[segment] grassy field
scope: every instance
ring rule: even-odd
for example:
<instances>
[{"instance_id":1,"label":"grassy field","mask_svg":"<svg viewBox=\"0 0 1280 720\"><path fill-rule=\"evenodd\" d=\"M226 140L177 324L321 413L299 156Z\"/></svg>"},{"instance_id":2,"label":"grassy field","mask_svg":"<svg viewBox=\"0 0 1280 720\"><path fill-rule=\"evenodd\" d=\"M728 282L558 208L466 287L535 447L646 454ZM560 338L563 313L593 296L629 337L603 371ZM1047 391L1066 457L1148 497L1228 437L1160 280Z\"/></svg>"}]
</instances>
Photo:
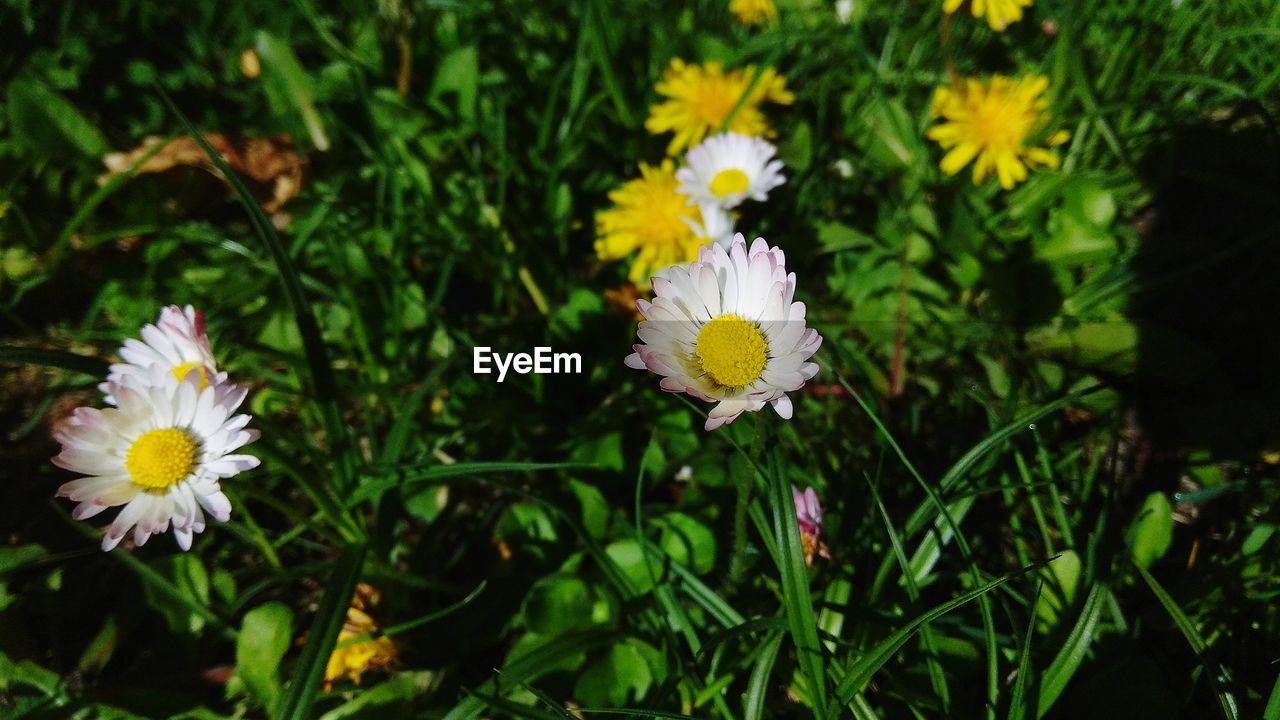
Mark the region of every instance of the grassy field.
<instances>
[{"instance_id":1,"label":"grassy field","mask_svg":"<svg viewBox=\"0 0 1280 720\"><path fill-rule=\"evenodd\" d=\"M1280 718L1280 4L1268 0L379 0L377 3L0 2L0 718ZM807 326L821 336L816 372L721 425L715 411L644 368L664 296L683 291L666 277L727 241L715 221L782 249ZM171 400L169 416L218 417L190 437L152 424L113 456L128 495L158 502L181 485L164 462L221 469L220 489L179 503L131 533L75 453ZM724 130L775 144L785 183L724 213L687 203L675 175L688 149ZM204 325L213 356L100 387L126 339ZM540 346L581 357L581 374L476 373L474 348L532 354ZM690 358L709 378L763 373L713 351L709 332ZM723 321L725 354L765 327ZM226 381L248 392L236 411Z\"/></svg>"}]
</instances>

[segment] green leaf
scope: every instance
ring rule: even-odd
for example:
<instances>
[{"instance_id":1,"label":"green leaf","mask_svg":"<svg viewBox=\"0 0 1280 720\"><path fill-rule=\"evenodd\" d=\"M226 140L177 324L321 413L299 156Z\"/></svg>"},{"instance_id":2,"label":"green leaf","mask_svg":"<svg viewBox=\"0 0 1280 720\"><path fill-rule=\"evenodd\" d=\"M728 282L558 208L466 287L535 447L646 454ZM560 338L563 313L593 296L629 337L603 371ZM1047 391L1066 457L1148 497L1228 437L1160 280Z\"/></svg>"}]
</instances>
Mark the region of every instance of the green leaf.
<instances>
[{"instance_id":1,"label":"green leaf","mask_svg":"<svg viewBox=\"0 0 1280 720\"><path fill-rule=\"evenodd\" d=\"M1223 716L1227 720L1237 720L1238 712L1235 698L1227 689L1230 679L1225 668L1205 658L1208 646L1192 622L1167 592L1141 564L1135 564L1137 571L1153 592L1190 645L1198 660L1206 672Z\"/></svg>"},{"instance_id":2,"label":"green leaf","mask_svg":"<svg viewBox=\"0 0 1280 720\"><path fill-rule=\"evenodd\" d=\"M296 118L317 149L323 152L329 150L329 142L315 104L315 97L310 76L304 70L287 42L264 31L258 31L255 42L255 48L261 63L263 85L273 112L280 116Z\"/></svg>"},{"instance_id":3,"label":"green leaf","mask_svg":"<svg viewBox=\"0 0 1280 720\"><path fill-rule=\"evenodd\" d=\"M307 636L307 640L287 688L279 711L276 715L277 720L307 720L324 675L325 668L339 633L345 621L347 611L363 566L366 549L364 544L352 544L345 548L335 562L319 607Z\"/></svg>"},{"instance_id":4,"label":"green leaf","mask_svg":"<svg viewBox=\"0 0 1280 720\"><path fill-rule=\"evenodd\" d=\"M1149 567L1167 552L1172 543L1173 529L1172 506L1164 493L1150 493L1144 501L1128 531L1128 541L1135 562L1144 569Z\"/></svg>"},{"instance_id":5,"label":"green leaf","mask_svg":"<svg viewBox=\"0 0 1280 720\"><path fill-rule=\"evenodd\" d=\"M593 591L587 583L574 575L562 574L539 579L526 595L521 610L526 626L532 631L542 635L553 636L588 627L592 624Z\"/></svg>"},{"instance_id":6,"label":"green leaf","mask_svg":"<svg viewBox=\"0 0 1280 720\"><path fill-rule=\"evenodd\" d=\"M293 635L292 623L294 618L292 610L279 602L271 602L255 608L245 614L236 642L236 673L244 684L250 698L270 711L274 709L279 699L281 688L278 672L281 662L290 646Z\"/></svg>"},{"instance_id":7,"label":"green leaf","mask_svg":"<svg viewBox=\"0 0 1280 720\"><path fill-rule=\"evenodd\" d=\"M1026 338L1031 352L1038 356L1049 356L1087 367L1116 372L1126 372L1132 370L1137 360L1138 331L1136 326L1127 322L1106 322L1084 323L1067 330L1031 332Z\"/></svg>"},{"instance_id":8,"label":"green leaf","mask_svg":"<svg viewBox=\"0 0 1280 720\"><path fill-rule=\"evenodd\" d=\"M691 568L695 573L704 574L710 571L715 563L717 546L715 536L707 526L690 516L682 513L672 512L661 517L654 523L663 528L658 544L675 561Z\"/></svg>"},{"instance_id":9,"label":"green leaf","mask_svg":"<svg viewBox=\"0 0 1280 720\"><path fill-rule=\"evenodd\" d=\"M478 49L473 45L468 45L454 50L444 57L440 64L433 81L429 97L434 101L447 92L454 92L457 96L457 110L460 118L467 121L475 120L477 110L477 103L480 75Z\"/></svg>"},{"instance_id":10,"label":"green leaf","mask_svg":"<svg viewBox=\"0 0 1280 720\"><path fill-rule=\"evenodd\" d=\"M19 77L8 84L7 102L10 126L9 136L16 139L36 156L43 158L67 158L69 149L89 158L98 159L108 153L109 147L103 134L83 116L72 103L39 81L28 77Z\"/></svg>"},{"instance_id":11,"label":"green leaf","mask_svg":"<svg viewBox=\"0 0 1280 720\"><path fill-rule=\"evenodd\" d=\"M1051 582L1048 592L1038 597L1037 613L1047 629L1057 624L1063 612L1074 603L1077 589L1082 570L1082 565L1078 554L1073 550L1067 550L1051 561L1046 569L1041 571L1041 575Z\"/></svg>"},{"instance_id":12,"label":"green leaf","mask_svg":"<svg viewBox=\"0 0 1280 720\"><path fill-rule=\"evenodd\" d=\"M653 588L654 578L660 575L662 569L658 563L653 562L650 567L646 566L645 554L640 544L635 539L623 539L609 544L605 549L605 553L621 572L634 592L638 594L645 594Z\"/></svg>"},{"instance_id":13,"label":"green leaf","mask_svg":"<svg viewBox=\"0 0 1280 720\"><path fill-rule=\"evenodd\" d=\"M614 645L602 657L590 662L578 678L574 691L574 697L587 707L616 707L643 700L654 679L649 664L641 653L638 641L629 640Z\"/></svg>"}]
</instances>

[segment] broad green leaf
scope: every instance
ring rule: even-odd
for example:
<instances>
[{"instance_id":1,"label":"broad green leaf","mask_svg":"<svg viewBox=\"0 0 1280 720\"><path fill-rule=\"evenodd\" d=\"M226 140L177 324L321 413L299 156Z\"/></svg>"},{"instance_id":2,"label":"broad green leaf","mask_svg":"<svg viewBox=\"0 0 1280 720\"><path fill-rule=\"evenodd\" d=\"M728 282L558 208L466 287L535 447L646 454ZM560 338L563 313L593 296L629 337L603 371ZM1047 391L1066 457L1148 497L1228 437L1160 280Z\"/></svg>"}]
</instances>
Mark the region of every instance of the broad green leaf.
<instances>
[{"instance_id":1,"label":"broad green leaf","mask_svg":"<svg viewBox=\"0 0 1280 720\"><path fill-rule=\"evenodd\" d=\"M593 660L578 677L573 696L586 707L617 707L643 700L654 679L648 663L638 647L638 641L629 640L614 645L605 652L604 656Z\"/></svg>"},{"instance_id":2,"label":"broad green leaf","mask_svg":"<svg viewBox=\"0 0 1280 720\"><path fill-rule=\"evenodd\" d=\"M588 627L592 624L593 591L587 583L575 575L561 574L539 579L526 595L522 607L522 613L527 627L533 632L547 636L553 636Z\"/></svg>"},{"instance_id":3,"label":"broad green leaf","mask_svg":"<svg viewBox=\"0 0 1280 720\"><path fill-rule=\"evenodd\" d=\"M21 145L39 157L65 159L78 154L96 160L105 155L109 147L103 134L79 112L77 108L65 98L39 81L28 77L19 77L9 82L6 100L11 136L20 140Z\"/></svg>"},{"instance_id":4,"label":"broad green leaf","mask_svg":"<svg viewBox=\"0 0 1280 720\"><path fill-rule=\"evenodd\" d=\"M257 607L245 614L237 639L236 648L236 671L250 697L256 702L272 711L279 699L281 688L279 673L280 665L293 639L293 611L279 602L270 602Z\"/></svg>"},{"instance_id":5,"label":"broad green leaf","mask_svg":"<svg viewBox=\"0 0 1280 720\"><path fill-rule=\"evenodd\" d=\"M661 517L654 523L663 529L658 543L672 559L692 569L695 573L702 574L709 572L715 564L717 545L715 536L707 526L690 516L682 513L672 512Z\"/></svg>"},{"instance_id":6,"label":"broad green leaf","mask_svg":"<svg viewBox=\"0 0 1280 720\"><path fill-rule=\"evenodd\" d=\"M1151 493L1147 497L1135 517L1128 531L1128 540L1135 562L1143 568L1148 568L1167 552L1172 543L1173 530L1172 507L1165 493Z\"/></svg>"},{"instance_id":7,"label":"broad green leaf","mask_svg":"<svg viewBox=\"0 0 1280 720\"><path fill-rule=\"evenodd\" d=\"M457 110L460 118L469 121L474 120L476 116L480 75L478 50L473 44L453 50L441 60L431 87L430 98L434 101L447 92L454 92L457 96Z\"/></svg>"},{"instance_id":8,"label":"broad green leaf","mask_svg":"<svg viewBox=\"0 0 1280 720\"><path fill-rule=\"evenodd\" d=\"M261 64L263 84L271 107L277 115L296 119L309 137L315 148L323 152L329 150L329 142L321 119L315 105L315 97L311 79L302 67L289 44L284 40L264 31L257 31L255 46Z\"/></svg>"}]
</instances>

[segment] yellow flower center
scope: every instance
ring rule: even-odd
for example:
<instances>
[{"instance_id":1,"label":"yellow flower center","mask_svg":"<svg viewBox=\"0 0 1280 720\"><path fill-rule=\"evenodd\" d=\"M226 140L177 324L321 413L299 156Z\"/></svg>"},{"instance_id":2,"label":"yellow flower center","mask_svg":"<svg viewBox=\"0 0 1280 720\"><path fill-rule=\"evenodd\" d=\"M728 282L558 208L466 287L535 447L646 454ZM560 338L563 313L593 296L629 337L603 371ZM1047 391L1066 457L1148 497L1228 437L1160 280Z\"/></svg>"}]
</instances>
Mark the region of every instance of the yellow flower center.
<instances>
[{"instance_id":1,"label":"yellow flower center","mask_svg":"<svg viewBox=\"0 0 1280 720\"><path fill-rule=\"evenodd\" d=\"M198 446L185 430L174 428L166 428L147 432L134 441L126 453L125 466L135 484L148 489L165 489L186 478L195 468Z\"/></svg>"},{"instance_id":2,"label":"yellow flower center","mask_svg":"<svg viewBox=\"0 0 1280 720\"><path fill-rule=\"evenodd\" d=\"M180 383L194 369L199 369L199 390L203 391L208 385L208 374L206 368L200 363L194 362L190 362L179 365L173 368L172 373Z\"/></svg>"},{"instance_id":3,"label":"yellow flower center","mask_svg":"<svg viewBox=\"0 0 1280 720\"><path fill-rule=\"evenodd\" d=\"M739 316L730 314L716 317L702 327L695 342L695 352L703 371L718 385L726 387L744 387L759 378L767 362L767 341L762 331L753 323Z\"/></svg>"},{"instance_id":4,"label":"yellow flower center","mask_svg":"<svg viewBox=\"0 0 1280 720\"><path fill-rule=\"evenodd\" d=\"M711 181L710 190L715 196L722 199L730 195L745 192L749 186L749 179L746 173L736 168L730 168L718 172Z\"/></svg>"}]
</instances>

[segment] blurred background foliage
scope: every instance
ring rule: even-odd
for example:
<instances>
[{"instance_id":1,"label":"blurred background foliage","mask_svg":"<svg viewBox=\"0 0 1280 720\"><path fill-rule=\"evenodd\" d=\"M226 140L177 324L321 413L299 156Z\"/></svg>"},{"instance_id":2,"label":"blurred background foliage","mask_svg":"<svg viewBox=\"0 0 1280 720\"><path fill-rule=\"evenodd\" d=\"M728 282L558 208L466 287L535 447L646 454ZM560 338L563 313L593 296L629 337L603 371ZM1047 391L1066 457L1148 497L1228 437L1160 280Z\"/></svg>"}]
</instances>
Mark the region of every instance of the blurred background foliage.
<instances>
[{"instance_id":1,"label":"blurred background foliage","mask_svg":"<svg viewBox=\"0 0 1280 720\"><path fill-rule=\"evenodd\" d=\"M0 316L6 346L0 388L0 714L15 717L564 717L565 704L711 717L809 717L873 649L924 612L1031 564L1035 569L929 623L830 712L858 717L1259 717L1275 684L1280 368L1277 273L1280 269L1280 5L1262 0L1041 0L1003 34L962 13L945 20L938 2L781 1L775 26L743 29L720 1L380 0L376 3L2 2L0 6ZM691 407L621 365L634 334L624 268L595 260L592 221L609 191L661 156L666 142L642 131L655 83L670 58L777 66L798 101L770 111L790 181L737 225L784 247L823 344L820 374L797 400L796 419L775 432L752 417L707 435ZM46 349L102 358L170 301L203 309L220 362L251 391L263 468L227 484L236 513L181 555L164 540L106 556L50 495L60 480L49 432L77 405L96 403L90 374L18 362ZM1072 132L1060 170L1038 172L1012 192L940 174L938 149L924 139L933 90L952 74L1043 73L1050 78L1055 124ZM337 379L337 424L307 372L307 350L262 233L200 152L170 153L162 141L188 134L163 95L208 134L265 209L312 306ZM831 560L817 560L809 578L821 647L797 651L787 627L802 596L777 568L766 482L816 486L825 504ZM374 615L399 646L397 664L325 692L300 680L328 657L306 638L344 610L358 579L381 591ZM475 376L470 371L472 346L517 352L542 344L583 355L583 376ZM828 689L815 688L809 652L825 658ZM959 538L924 489L941 494Z\"/></svg>"}]
</instances>

